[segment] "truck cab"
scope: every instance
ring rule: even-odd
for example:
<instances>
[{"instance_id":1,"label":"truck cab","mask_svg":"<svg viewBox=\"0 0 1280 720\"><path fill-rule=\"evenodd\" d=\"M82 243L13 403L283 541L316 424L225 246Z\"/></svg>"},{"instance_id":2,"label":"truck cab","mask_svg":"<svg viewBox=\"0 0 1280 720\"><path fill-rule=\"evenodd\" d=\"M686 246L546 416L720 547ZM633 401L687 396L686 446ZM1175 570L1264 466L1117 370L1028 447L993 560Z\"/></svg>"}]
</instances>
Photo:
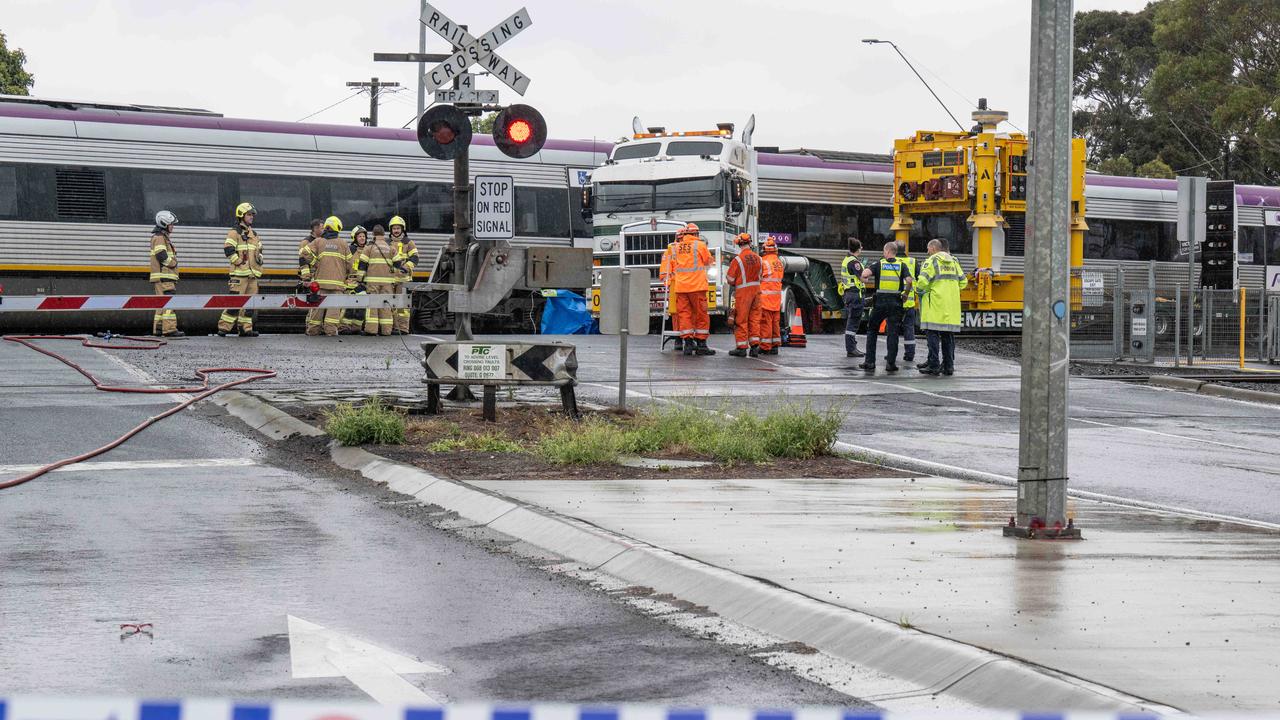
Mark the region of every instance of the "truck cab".
<instances>
[{"instance_id":1,"label":"truck cab","mask_svg":"<svg viewBox=\"0 0 1280 720\"><path fill-rule=\"evenodd\" d=\"M734 140L732 124L722 124L714 131L668 132L663 128L641 128L637 120L634 135L617 143L605 164L592 172L588 190L584 194L584 214L590 212L593 228L593 253L595 267L647 268L651 276L651 316L662 315L666 294L658 276L662 254L675 239L676 231L691 221L696 224L715 261L709 271L708 303L711 315L726 315L731 301L724 271L737 249L732 239L742 231L757 235L757 154L750 144L751 122L741 138ZM599 309L598 276L590 298L593 312Z\"/></svg>"}]
</instances>

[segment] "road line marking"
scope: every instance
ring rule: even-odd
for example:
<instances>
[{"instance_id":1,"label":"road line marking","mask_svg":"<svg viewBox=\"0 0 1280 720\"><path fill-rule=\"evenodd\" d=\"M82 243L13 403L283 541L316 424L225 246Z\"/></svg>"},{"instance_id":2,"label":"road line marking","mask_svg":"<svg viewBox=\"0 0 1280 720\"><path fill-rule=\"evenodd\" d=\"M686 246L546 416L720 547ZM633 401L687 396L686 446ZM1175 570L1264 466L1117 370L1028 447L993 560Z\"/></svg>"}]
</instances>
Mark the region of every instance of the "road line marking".
<instances>
[{"instance_id":1,"label":"road line marking","mask_svg":"<svg viewBox=\"0 0 1280 720\"><path fill-rule=\"evenodd\" d=\"M55 473L72 472L175 469L192 468L223 468L256 466L261 464L254 460L243 458L209 458L205 459L188 459L121 461L84 462L54 470ZM33 465L8 465L0 466L0 475L17 475L37 470L44 465L31 464Z\"/></svg>"},{"instance_id":2,"label":"road line marking","mask_svg":"<svg viewBox=\"0 0 1280 720\"><path fill-rule=\"evenodd\" d=\"M345 677L380 704L391 706L409 704L443 705L441 701L434 698L402 678L401 674L448 673L446 668L395 653L288 614L287 619L290 644L291 675L296 679L324 677Z\"/></svg>"}]
</instances>

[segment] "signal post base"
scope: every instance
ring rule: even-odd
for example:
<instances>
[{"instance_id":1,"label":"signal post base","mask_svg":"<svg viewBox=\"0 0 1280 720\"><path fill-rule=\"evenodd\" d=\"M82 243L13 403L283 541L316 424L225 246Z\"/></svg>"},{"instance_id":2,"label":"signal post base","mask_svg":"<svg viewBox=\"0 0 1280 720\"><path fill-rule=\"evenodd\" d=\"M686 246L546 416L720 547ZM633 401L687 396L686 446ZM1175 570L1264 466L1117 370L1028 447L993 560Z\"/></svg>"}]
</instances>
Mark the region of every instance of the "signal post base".
<instances>
[{"instance_id":1,"label":"signal post base","mask_svg":"<svg viewBox=\"0 0 1280 720\"><path fill-rule=\"evenodd\" d=\"M1067 527L1058 528L1038 527L1022 527L1010 524L1002 527L1002 536L1036 540L1083 540L1080 528L1076 527L1070 522Z\"/></svg>"}]
</instances>

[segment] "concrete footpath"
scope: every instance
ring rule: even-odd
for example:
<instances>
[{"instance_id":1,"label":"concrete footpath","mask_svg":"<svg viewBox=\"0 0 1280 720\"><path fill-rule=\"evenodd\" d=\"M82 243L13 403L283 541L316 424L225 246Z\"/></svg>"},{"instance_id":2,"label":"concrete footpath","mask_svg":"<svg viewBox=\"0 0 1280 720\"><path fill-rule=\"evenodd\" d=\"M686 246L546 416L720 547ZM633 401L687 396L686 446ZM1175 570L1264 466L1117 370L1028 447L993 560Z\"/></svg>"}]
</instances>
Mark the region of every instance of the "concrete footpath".
<instances>
[{"instance_id":1,"label":"concrete footpath","mask_svg":"<svg viewBox=\"0 0 1280 720\"><path fill-rule=\"evenodd\" d=\"M1280 575L1280 533L1086 501L1072 501L1071 513L1086 520L1086 542L1019 541L1001 537L1000 527L1014 507L1011 489L937 477L856 479L514 481L462 482L444 480L355 448L334 448L334 461L423 502L453 510L466 519L582 562L587 566L694 602L787 640L804 641L845 660L859 660L911 682L934 676L937 684L867 698L879 703L932 694L982 706L1007 708L1010 701L1055 708L1148 709L1170 706L1199 713L1274 709L1280 704L1277 605ZM306 429L241 395L219 401L251 424L277 436ZM847 617L822 608L856 610ZM1009 664L1002 655L1030 664Z\"/></svg>"}]
</instances>

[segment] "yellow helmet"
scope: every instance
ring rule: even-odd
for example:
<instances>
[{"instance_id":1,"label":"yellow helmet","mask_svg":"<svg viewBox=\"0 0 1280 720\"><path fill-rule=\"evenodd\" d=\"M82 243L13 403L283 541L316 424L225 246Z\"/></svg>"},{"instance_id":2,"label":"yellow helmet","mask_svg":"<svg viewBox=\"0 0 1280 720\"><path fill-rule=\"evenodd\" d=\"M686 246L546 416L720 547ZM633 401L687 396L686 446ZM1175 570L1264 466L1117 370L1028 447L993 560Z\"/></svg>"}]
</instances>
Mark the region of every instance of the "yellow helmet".
<instances>
[{"instance_id":1,"label":"yellow helmet","mask_svg":"<svg viewBox=\"0 0 1280 720\"><path fill-rule=\"evenodd\" d=\"M324 222L324 227L328 230L336 232L341 232L343 229L343 225L340 219L336 216L329 216Z\"/></svg>"},{"instance_id":2,"label":"yellow helmet","mask_svg":"<svg viewBox=\"0 0 1280 720\"><path fill-rule=\"evenodd\" d=\"M241 219L248 214L256 214L256 209L250 202L243 202L236 206L235 213L237 219Z\"/></svg>"},{"instance_id":3,"label":"yellow helmet","mask_svg":"<svg viewBox=\"0 0 1280 720\"><path fill-rule=\"evenodd\" d=\"M403 229L407 228L405 221L399 216L392 217L388 223L388 229L392 228L398 225Z\"/></svg>"}]
</instances>

